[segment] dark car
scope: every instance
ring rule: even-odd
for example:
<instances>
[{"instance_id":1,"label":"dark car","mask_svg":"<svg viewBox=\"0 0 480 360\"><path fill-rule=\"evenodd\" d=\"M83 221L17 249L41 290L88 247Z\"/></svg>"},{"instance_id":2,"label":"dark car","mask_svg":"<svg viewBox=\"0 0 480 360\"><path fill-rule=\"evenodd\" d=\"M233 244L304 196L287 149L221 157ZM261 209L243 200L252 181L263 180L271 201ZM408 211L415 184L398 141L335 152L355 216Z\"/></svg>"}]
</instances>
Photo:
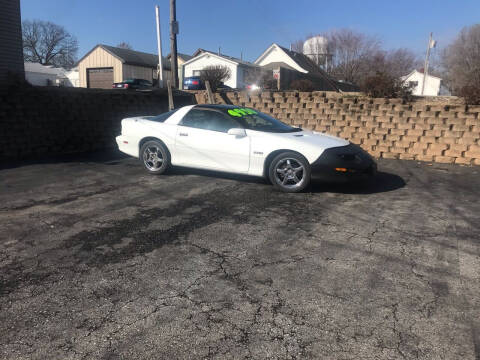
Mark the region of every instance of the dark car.
<instances>
[{"instance_id":1,"label":"dark car","mask_svg":"<svg viewBox=\"0 0 480 360\"><path fill-rule=\"evenodd\" d=\"M193 77L188 77L184 78L183 84L185 90L201 90L205 89L205 85L204 83L199 76L191 76Z\"/></svg>"},{"instance_id":2,"label":"dark car","mask_svg":"<svg viewBox=\"0 0 480 360\"><path fill-rule=\"evenodd\" d=\"M144 79L127 79L122 82L114 83L111 88L119 89L138 90L151 89L153 88L153 84L149 81Z\"/></svg>"}]
</instances>

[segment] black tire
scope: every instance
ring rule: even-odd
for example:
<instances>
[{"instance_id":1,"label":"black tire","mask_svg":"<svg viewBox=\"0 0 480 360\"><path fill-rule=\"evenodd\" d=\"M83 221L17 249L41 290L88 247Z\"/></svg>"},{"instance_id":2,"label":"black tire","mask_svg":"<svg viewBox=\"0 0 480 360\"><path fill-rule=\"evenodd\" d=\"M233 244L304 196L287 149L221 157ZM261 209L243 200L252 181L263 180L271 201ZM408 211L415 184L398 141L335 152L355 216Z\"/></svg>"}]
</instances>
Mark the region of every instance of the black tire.
<instances>
[{"instance_id":1,"label":"black tire","mask_svg":"<svg viewBox=\"0 0 480 360\"><path fill-rule=\"evenodd\" d=\"M139 159L142 163L144 167L150 174L159 175L164 173L170 166L170 155L168 150L163 143L157 140L150 140L143 144L140 150Z\"/></svg>"},{"instance_id":2,"label":"black tire","mask_svg":"<svg viewBox=\"0 0 480 360\"><path fill-rule=\"evenodd\" d=\"M307 159L299 153L293 152L283 152L276 156L269 165L269 178L274 187L284 192L294 193L303 191L309 184L311 179L311 168Z\"/></svg>"}]
</instances>

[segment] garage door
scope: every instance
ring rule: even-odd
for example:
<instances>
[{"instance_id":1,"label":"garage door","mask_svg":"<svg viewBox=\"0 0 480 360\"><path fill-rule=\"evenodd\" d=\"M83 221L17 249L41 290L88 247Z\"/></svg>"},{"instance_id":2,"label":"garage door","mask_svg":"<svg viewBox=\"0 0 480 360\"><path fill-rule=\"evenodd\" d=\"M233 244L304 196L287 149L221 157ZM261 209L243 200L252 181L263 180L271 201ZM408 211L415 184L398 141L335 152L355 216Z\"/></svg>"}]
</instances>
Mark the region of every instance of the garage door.
<instances>
[{"instance_id":1,"label":"garage door","mask_svg":"<svg viewBox=\"0 0 480 360\"><path fill-rule=\"evenodd\" d=\"M111 89L113 82L113 68L92 68L87 70L87 88L98 88Z\"/></svg>"}]
</instances>

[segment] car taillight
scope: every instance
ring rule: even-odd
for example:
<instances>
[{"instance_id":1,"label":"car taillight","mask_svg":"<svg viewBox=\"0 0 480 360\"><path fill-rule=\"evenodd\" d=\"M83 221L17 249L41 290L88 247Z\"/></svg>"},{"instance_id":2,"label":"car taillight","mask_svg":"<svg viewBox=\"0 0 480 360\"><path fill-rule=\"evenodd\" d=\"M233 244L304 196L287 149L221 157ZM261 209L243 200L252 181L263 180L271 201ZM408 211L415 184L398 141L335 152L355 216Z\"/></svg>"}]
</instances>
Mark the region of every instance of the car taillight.
<instances>
[{"instance_id":1,"label":"car taillight","mask_svg":"<svg viewBox=\"0 0 480 360\"><path fill-rule=\"evenodd\" d=\"M117 86L114 84L112 84L112 88L115 88Z\"/></svg>"},{"instance_id":2,"label":"car taillight","mask_svg":"<svg viewBox=\"0 0 480 360\"><path fill-rule=\"evenodd\" d=\"M129 85L130 84L124 84L124 88L128 89Z\"/></svg>"},{"instance_id":3,"label":"car taillight","mask_svg":"<svg viewBox=\"0 0 480 360\"><path fill-rule=\"evenodd\" d=\"M193 80L192 83L194 85L199 85L199 81L195 80Z\"/></svg>"}]
</instances>

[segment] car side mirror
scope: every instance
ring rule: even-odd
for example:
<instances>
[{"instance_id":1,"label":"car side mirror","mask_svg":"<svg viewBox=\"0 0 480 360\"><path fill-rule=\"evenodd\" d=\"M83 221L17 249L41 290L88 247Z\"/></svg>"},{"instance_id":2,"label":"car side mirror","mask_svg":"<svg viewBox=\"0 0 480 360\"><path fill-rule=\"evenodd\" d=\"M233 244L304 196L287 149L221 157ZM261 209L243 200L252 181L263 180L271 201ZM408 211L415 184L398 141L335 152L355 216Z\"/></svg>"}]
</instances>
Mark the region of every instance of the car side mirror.
<instances>
[{"instance_id":1,"label":"car side mirror","mask_svg":"<svg viewBox=\"0 0 480 360\"><path fill-rule=\"evenodd\" d=\"M233 135L237 138L242 138L247 136L245 129L241 128L232 128L228 130L227 134L232 135Z\"/></svg>"}]
</instances>

